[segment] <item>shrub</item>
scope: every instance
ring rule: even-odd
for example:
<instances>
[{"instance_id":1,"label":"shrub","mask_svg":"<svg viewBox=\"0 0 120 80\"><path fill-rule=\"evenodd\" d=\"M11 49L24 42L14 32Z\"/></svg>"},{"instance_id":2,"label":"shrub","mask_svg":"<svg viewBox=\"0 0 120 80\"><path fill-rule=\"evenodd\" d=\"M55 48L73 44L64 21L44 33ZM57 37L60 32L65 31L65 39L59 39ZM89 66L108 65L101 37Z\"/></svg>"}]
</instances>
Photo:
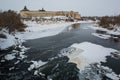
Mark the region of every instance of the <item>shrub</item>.
<instances>
[{"instance_id":1,"label":"shrub","mask_svg":"<svg viewBox=\"0 0 120 80\"><path fill-rule=\"evenodd\" d=\"M16 11L9 10L8 11L0 12L0 28L2 29L3 28L7 28L9 31L9 33L14 32L12 31L18 30L19 31L20 29L20 32L22 28L23 29L26 27L22 22L20 18L20 15L15 12ZM22 29L22 31L23 31L23 30Z\"/></svg>"},{"instance_id":2,"label":"shrub","mask_svg":"<svg viewBox=\"0 0 120 80\"><path fill-rule=\"evenodd\" d=\"M120 15L118 16L108 16L100 17L102 18L98 20L100 20L99 25L105 28L112 29L112 26L116 25L120 26Z\"/></svg>"}]
</instances>

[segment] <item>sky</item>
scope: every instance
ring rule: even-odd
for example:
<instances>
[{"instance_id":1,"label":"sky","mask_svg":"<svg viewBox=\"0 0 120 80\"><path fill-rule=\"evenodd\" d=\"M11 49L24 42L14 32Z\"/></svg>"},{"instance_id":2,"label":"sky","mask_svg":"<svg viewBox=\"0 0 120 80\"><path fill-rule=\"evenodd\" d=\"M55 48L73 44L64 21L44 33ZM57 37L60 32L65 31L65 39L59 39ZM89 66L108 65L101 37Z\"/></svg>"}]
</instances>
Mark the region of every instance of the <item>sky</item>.
<instances>
[{"instance_id":1,"label":"sky","mask_svg":"<svg viewBox=\"0 0 120 80\"><path fill-rule=\"evenodd\" d=\"M47 12L47 10L50 11L75 11L80 13L82 17L83 16L99 16L114 15L119 15L120 13L120 0L0 0L0 10L4 11L6 10L10 10L8 9L14 10L18 12L22 9L23 9L25 5L26 5L29 10L38 10L42 8L44 8Z\"/></svg>"}]
</instances>

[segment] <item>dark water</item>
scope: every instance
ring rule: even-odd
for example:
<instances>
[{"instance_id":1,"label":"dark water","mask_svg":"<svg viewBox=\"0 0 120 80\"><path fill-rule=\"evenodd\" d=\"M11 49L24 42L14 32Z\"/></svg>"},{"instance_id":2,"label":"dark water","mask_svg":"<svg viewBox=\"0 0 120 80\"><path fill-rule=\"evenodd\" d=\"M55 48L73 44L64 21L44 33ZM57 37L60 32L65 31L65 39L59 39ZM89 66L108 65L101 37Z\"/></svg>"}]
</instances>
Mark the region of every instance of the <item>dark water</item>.
<instances>
[{"instance_id":1,"label":"dark water","mask_svg":"<svg viewBox=\"0 0 120 80\"><path fill-rule=\"evenodd\" d=\"M37 69L35 69L30 72L26 70L30 64L31 63L26 63L21 61L17 66L21 69L18 70L13 70L16 74L13 76L18 75L20 75L21 73L20 79L23 80L46 80L50 78L51 78L54 80L79 80L79 74L78 76L79 71L77 67L76 68L76 64L72 63L68 63L68 59L69 60L66 56L62 57L58 57L58 54L60 54L60 50L61 50L70 46L74 43L79 43L87 41L90 42L101 45L105 47L107 47L115 49L120 50L120 42L115 42L114 40L110 39L107 40L98 38L90 34L96 31L86 27L94 24L92 23L83 23L79 24L74 24L70 26L69 26L61 33L57 35L48 37L41 38L39 39L29 40L22 44L25 46L31 48L24 54L27 55L27 58L23 60L25 61L29 61L33 60L38 61L40 60L44 62L47 62L47 64L46 64L41 67ZM111 68L115 72L118 74L120 74L120 58L118 59L117 60L111 57L107 57L107 62L105 63L101 63L105 66L107 66ZM46 75L43 76L41 75L37 76L33 76L33 74L35 70L36 70ZM12 78L15 79L19 79L17 78ZM20 70L20 72L18 71Z\"/></svg>"}]
</instances>

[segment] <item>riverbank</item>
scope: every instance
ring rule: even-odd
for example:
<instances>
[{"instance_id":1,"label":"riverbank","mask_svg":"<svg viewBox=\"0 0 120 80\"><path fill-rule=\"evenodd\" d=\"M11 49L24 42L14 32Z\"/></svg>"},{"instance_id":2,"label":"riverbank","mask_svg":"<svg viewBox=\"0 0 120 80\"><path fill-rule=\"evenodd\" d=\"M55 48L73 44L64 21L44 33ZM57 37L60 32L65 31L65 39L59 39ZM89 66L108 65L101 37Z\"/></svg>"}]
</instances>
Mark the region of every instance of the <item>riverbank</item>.
<instances>
[{"instance_id":1,"label":"riverbank","mask_svg":"<svg viewBox=\"0 0 120 80\"><path fill-rule=\"evenodd\" d=\"M39 24L35 22L27 21L25 22L24 22L28 27L25 28L25 32L16 32L13 34L9 34L8 30L6 29L2 29L0 32L2 34L6 35L7 38L0 38L0 49L3 50L8 48L14 45L14 46L18 44L19 43L21 43L27 40L32 39L41 38L51 36L58 34L64 30L64 29L72 24L76 23L80 23L78 22L63 22L51 24Z\"/></svg>"},{"instance_id":2,"label":"riverbank","mask_svg":"<svg viewBox=\"0 0 120 80\"><path fill-rule=\"evenodd\" d=\"M106 28L104 28L100 26L97 24L93 25L95 26L91 26L91 29L93 29L97 32L91 34L102 39L112 39L116 41L120 41L120 27L118 26L114 26L112 30L110 30Z\"/></svg>"}]
</instances>

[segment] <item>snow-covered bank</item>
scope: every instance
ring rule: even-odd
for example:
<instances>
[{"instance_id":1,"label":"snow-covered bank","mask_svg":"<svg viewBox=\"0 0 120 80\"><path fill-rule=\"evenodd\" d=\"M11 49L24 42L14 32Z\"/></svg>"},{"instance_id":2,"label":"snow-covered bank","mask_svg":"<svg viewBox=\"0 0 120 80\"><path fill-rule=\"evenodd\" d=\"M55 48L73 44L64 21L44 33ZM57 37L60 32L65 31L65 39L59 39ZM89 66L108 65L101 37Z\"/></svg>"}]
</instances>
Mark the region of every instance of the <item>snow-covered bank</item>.
<instances>
[{"instance_id":1,"label":"snow-covered bank","mask_svg":"<svg viewBox=\"0 0 120 80\"><path fill-rule=\"evenodd\" d=\"M88 42L84 42L80 43L76 43L70 46L70 48L64 49L60 52L64 55L67 55L68 56L70 60L68 61L71 62L76 63L78 68L81 70L85 68L87 66L89 66L89 64L96 63L100 63L101 61L104 62L106 61L106 56L110 55L111 52L117 52L117 50L109 48L106 48L102 46Z\"/></svg>"},{"instance_id":2,"label":"snow-covered bank","mask_svg":"<svg viewBox=\"0 0 120 80\"><path fill-rule=\"evenodd\" d=\"M67 27L72 24L75 24L73 23L64 23L50 24L45 24L43 25L32 22L29 22L25 23L29 26L25 29L26 32L21 33L17 33L16 36L17 37L21 39L26 40L40 38L51 36L59 34L61 32Z\"/></svg>"},{"instance_id":3,"label":"snow-covered bank","mask_svg":"<svg viewBox=\"0 0 120 80\"><path fill-rule=\"evenodd\" d=\"M104 33L100 34L102 33L92 33L92 35L93 35L100 38L104 39L115 38L120 38L120 27L116 26L115 26L113 30L109 30L105 28L103 28L99 26L96 24L92 26L90 26L90 28L98 31L102 31L106 33L102 34Z\"/></svg>"},{"instance_id":4,"label":"snow-covered bank","mask_svg":"<svg viewBox=\"0 0 120 80\"><path fill-rule=\"evenodd\" d=\"M117 29L109 30L105 28L100 27L100 26L97 25L95 26L90 27L95 30L105 31L109 34L118 35L120 35L120 27L117 27Z\"/></svg>"},{"instance_id":5,"label":"snow-covered bank","mask_svg":"<svg viewBox=\"0 0 120 80\"><path fill-rule=\"evenodd\" d=\"M25 30L25 32L17 32L13 35L8 33L9 32L5 29L1 30L0 32L1 34L5 34L7 38L6 39L0 38L0 48L1 50L6 49L14 45L18 44L18 42L22 42L26 40L40 38L51 36L59 34L61 32L67 27L75 23L80 23L78 22L66 22L58 23L50 24L46 24L42 25L44 24L39 24L35 22L27 21L28 22L23 22L28 26Z\"/></svg>"},{"instance_id":6,"label":"snow-covered bank","mask_svg":"<svg viewBox=\"0 0 120 80\"><path fill-rule=\"evenodd\" d=\"M7 32L9 31L5 29L2 29L0 32L0 34L3 34L7 37L5 38L0 38L0 49L2 50L14 45L16 42L15 37Z\"/></svg>"}]
</instances>

